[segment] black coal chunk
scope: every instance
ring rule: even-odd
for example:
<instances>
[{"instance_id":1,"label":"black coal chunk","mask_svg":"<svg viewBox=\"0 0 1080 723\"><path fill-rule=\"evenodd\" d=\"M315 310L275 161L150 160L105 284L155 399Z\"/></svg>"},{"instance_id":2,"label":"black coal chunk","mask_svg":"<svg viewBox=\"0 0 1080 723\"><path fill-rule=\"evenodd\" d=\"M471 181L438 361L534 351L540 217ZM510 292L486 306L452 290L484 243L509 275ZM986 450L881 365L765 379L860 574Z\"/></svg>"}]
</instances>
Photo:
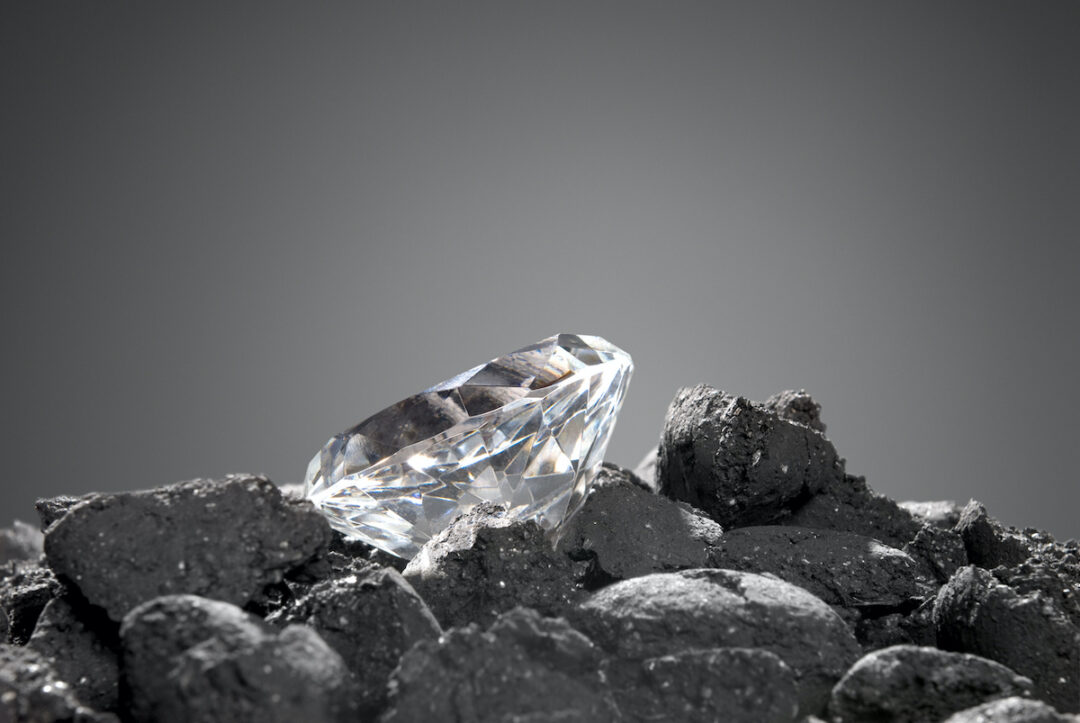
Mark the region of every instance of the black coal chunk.
<instances>
[{"instance_id":1,"label":"black coal chunk","mask_svg":"<svg viewBox=\"0 0 1080 723\"><path fill-rule=\"evenodd\" d=\"M161 595L181 593L198 594L242 605L256 596L265 585L282 580L283 574L326 549L331 535L325 519L307 502L285 501L277 487L266 478L235 475L218 481L196 480L145 491L107 495L92 495L74 505L46 530L45 547L48 561L57 574L78 588L88 601L103 608L116 621L135 605Z\"/></svg>"},{"instance_id":2,"label":"black coal chunk","mask_svg":"<svg viewBox=\"0 0 1080 723\"><path fill-rule=\"evenodd\" d=\"M48 660L30 648L0 645L0 721L7 723L118 723L118 718L110 713L95 711L78 699L67 682L58 677Z\"/></svg>"},{"instance_id":3,"label":"black coal chunk","mask_svg":"<svg viewBox=\"0 0 1080 723\"><path fill-rule=\"evenodd\" d=\"M975 655L942 651L932 647L900 645L872 652L860 659L844 676L832 691L829 708L834 723L858 723L862 721L889 721L893 723L920 723L924 721L938 721L953 713L984 702L1010 696L1028 694L1032 682L1003 665Z\"/></svg>"},{"instance_id":4,"label":"black coal chunk","mask_svg":"<svg viewBox=\"0 0 1080 723\"><path fill-rule=\"evenodd\" d=\"M1080 630L1054 600L1039 590L1023 594L999 582L992 573L974 565L960 569L939 591L933 612L938 644L942 649L974 653L999 662L1034 681L1034 694L1065 712L1080 712Z\"/></svg>"},{"instance_id":5,"label":"black coal chunk","mask_svg":"<svg viewBox=\"0 0 1080 723\"><path fill-rule=\"evenodd\" d=\"M1059 713L1051 706L1041 701L1015 696L989 702L955 713L946 719L942 723L1080 723L1080 716Z\"/></svg>"},{"instance_id":6,"label":"black coal chunk","mask_svg":"<svg viewBox=\"0 0 1080 723\"><path fill-rule=\"evenodd\" d=\"M827 427L821 419L821 406L804 390L785 390L770 397L762 403L763 407L774 412L783 419L804 425L824 434Z\"/></svg>"},{"instance_id":7,"label":"black coal chunk","mask_svg":"<svg viewBox=\"0 0 1080 723\"><path fill-rule=\"evenodd\" d=\"M640 661L700 649L725 648L760 648L774 653L792 669L796 680L801 714L817 714L825 705L831 688L862 652L844 621L826 603L801 588L781 580L752 573L727 570L703 569L649 575L619 582L598 591L572 614L571 622L615 658Z\"/></svg>"},{"instance_id":8,"label":"black coal chunk","mask_svg":"<svg viewBox=\"0 0 1080 723\"><path fill-rule=\"evenodd\" d=\"M558 614L576 599L578 594L576 582L584 566L555 551L551 542L536 522L511 519L501 507L486 503L461 516L426 543L405 569L404 576L425 601L444 628L472 623L489 624L498 614L519 606L535 609L544 614Z\"/></svg>"},{"instance_id":9,"label":"black coal chunk","mask_svg":"<svg viewBox=\"0 0 1080 723\"><path fill-rule=\"evenodd\" d=\"M657 473L660 493L684 501L706 512L726 529L772 522L832 482L843 477L843 465L831 443L816 429L782 417L773 409L740 397L730 396L705 384L679 391L669 407L660 446Z\"/></svg>"},{"instance_id":10,"label":"black coal chunk","mask_svg":"<svg viewBox=\"0 0 1080 723\"><path fill-rule=\"evenodd\" d=\"M357 696L362 717L374 716L385 704L388 680L404 652L420 641L437 639L442 632L433 615L414 590L396 570L357 561L336 575L314 585L306 593L266 620L274 624L304 623L315 629L326 642L339 653L357 681Z\"/></svg>"},{"instance_id":11,"label":"black coal chunk","mask_svg":"<svg viewBox=\"0 0 1080 723\"><path fill-rule=\"evenodd\" d=\"M43 534L33 526L19 520L14 520L12 527L0 529L0 564L15 560L36 560L43 554Z\"/></svg>"},{"instance_id":12,"label":"black coal chunk","mask_svg":"<svg viewBox=\"0 0 1080 723\"><path fill-rule=\"evenodd\" d=\"M389 709L382 719L382 723L411 723L415 721L469 721L475 723L501 723L505 721L555 721L570 723L602 723L621 719L599 672L603 657L599 649L562 619L545 618L533 610L517 609L502 614L485 632L474 624L451 630L437 641L422 642L406 653L392 678Z\"/></svg>"},{"instance_id":13,"label":"black coal chunk","mask_svg":"<svg viewBox=\"0 0 1080 723\"><path fill-rule=\"evenodd\" d=\"M920 530L912 540L904 546L903 550L922 563L929 574L940 583L944 583L960 568L968 564L968 557L962 536L953 529L946 529L927 523Z\"/></svg>"},{"instance_id":14,"label":"black coal chunk","mask_svg":"<svg viewBox=\"0 0 1080 723\"><path fill-rule=\"evenodd\" d=\"M97 710L119 712L119 643L117 626L99 610L75 599L70 595L62 595L48 603L42 612L27 646L48 659L59 677L70 685L80 701Z\"/></svg>"},{"instance_id":15,"label":"black coal chunk","mask_svg":"<svg viewBox=\"0 0 1080 723\"><path fill-rule=\"evenodd\" d=\"M297 624L278 630L233 605L192 595L173 595L154 599L131 610L123 621L120 632L123 649L123 669L130 700L130 715L134 721L181 720L255 720L340 721L355 720L357 714L349 673L341 657L310 628Z\"/></svg>"},{"instance_id":16,"label":"black coal chunk","mask_svg":"<svg viewBox=\"0 0 1080 723\"><path fill-rule=\"evenodd\" d=\"M972 499L965 507L955 529L961 534L971 563L987 569L992 569L999 566L1010 566L1020 564L1030 556L1031 551L1022 536L1017 532L1008 530L995 519L989 516L985 507Z\"/></svg>"},{"instance_id":17,"label":"black coal chunk","mask_svg":"<svg viewBox=\"0 0 1080 723\"><path fill-rule=\"evenodd\" d=\"M61 590L61 586L50 569L37 561L21 561L17 560L0 565L0 609L6 618L7 635L3 640L19 645L25 644L30 638L40 614L45 607Z\"/></svg>"},{"instance_id":18,"label":"black coal chunk","mask_svg":"<svg viewBox=\"0 0 1080 723\"><path fill-rule=\"evenodd\" d=\"M605 579L623 579L656 572L708 566L709 549L720 541L723 533L721 526L687 504L654 494L634 482L629 472L617 468L603 467L581 509L561 527L558 549L576 560L589 560L594 567L593 574Z\"/></svg>"}]
</instances>

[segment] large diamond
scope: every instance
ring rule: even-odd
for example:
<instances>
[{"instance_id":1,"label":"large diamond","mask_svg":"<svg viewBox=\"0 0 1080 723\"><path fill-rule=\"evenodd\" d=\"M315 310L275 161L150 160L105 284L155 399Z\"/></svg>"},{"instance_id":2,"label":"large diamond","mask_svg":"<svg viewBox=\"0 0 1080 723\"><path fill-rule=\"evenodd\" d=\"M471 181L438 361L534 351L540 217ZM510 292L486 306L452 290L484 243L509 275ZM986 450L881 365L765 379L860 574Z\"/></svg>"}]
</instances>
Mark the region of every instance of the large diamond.
<instances>
[{"instance_id":1,"label":"large diamond","mask_svg":"<svg viewBox=\"0 0 1080 723\"><path fill-rule=\"evenodd\" d=\"M424 543L458 516L487 500L502 505L516 518L534 519L546 529L553 529L580 507L602 461L634 367L629 355L600 337L560 334L490 361L395 404L329 440L310 463L305 480L307 497L325 513L333 528L405 559L413 557Z\"/></svg>"}]
</instances>

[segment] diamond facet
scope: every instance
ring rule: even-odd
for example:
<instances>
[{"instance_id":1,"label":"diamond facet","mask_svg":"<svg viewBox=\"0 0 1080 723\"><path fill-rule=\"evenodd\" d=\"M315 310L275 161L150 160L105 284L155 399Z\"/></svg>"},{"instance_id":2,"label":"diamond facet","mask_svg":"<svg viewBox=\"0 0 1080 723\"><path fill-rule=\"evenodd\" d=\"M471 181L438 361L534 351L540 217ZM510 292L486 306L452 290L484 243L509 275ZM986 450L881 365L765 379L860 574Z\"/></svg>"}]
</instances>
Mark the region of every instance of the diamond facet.
<instances>
[{"instance_id":1,"label":"diamond facet","mask_svg":"<svg viewBox=\"0 0 1080 723\"><path fill-rule=\"evenodd\" d=\"M310 463L305 478L307 496L340 532L406 559L413 557L425 542L459 516L485 500L504 505L514 517L533 520L551 530L579 508L601 464L634 367L628 354L598 336L559 334L490 361L406 399L331 438Z\"/></svg>"}]
</instances>

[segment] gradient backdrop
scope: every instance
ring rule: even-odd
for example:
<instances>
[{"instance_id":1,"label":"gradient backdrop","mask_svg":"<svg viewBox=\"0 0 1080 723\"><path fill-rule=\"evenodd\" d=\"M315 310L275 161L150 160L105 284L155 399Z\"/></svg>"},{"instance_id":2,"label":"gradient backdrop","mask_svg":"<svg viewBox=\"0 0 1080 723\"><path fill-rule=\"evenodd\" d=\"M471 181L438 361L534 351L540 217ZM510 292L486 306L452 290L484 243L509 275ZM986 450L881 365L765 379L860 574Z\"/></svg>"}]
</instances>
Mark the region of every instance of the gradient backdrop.
<instances>
[{"instance_id":1,"label":"gradient backdrop","mask_svg":"<svg viewBox=\"0 0 1080 723\"><path fill-rule=\"evenodd\" d=\"M295 482L326 438L400 398L501 353L559 331L601 334L634 354L637 370L608 458L632 466L657 440L666 406L678 387L703 381L759 400L780 389L806 387L821 403L830 436L852 471L895 499L978 498L1006 522L1080 537L1078 349L1080 330L1080 2L983 2L664 4L593 3L269 4L5 3L0 11L3 412L0 524L31 517L36 496L142 487L245 470Z\"/></svg>"}]
</instances>

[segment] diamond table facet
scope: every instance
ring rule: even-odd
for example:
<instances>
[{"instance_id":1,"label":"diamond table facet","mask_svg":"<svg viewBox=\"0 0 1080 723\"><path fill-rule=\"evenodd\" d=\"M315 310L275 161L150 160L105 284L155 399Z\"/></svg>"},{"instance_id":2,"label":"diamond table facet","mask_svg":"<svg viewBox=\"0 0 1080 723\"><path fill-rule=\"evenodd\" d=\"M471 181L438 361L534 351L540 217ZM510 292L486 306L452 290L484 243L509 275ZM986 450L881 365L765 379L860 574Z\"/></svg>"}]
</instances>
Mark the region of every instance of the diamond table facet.
<instances>
[{"instance_id":1,"label":"diamond table facet","mask_svg":"<svg viewBox=\"0 0 1080 723\"><path fill-rule=\"evenodd\" d=\"M406 399L331 438L310 463L305 480L307 497L324 512L333 528L400 557L412 558L424 543L456 518L484 501L502 504L518 519L533 519L550 531L579 508L601 464L634 367L628 354L598 336L559 334L490 361Z\"/></svg>"}]
</instances>

